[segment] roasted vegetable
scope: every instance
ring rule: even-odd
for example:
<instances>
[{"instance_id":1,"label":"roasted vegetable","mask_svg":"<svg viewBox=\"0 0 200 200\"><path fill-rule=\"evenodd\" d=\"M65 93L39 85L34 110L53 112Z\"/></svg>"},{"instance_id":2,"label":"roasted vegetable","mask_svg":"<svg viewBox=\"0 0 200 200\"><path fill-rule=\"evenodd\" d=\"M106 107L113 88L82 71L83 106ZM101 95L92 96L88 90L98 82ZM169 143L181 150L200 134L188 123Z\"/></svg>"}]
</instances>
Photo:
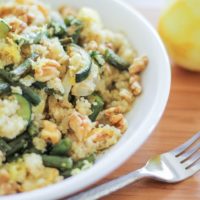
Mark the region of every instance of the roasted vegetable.
<instances>
[{"instance_id":1,"label":"roasted vegetable","mask_svg":"<svg viewBox=\"0 0 200 200\"><path fill-rule=\"evenodd\" d=\"M16 138L7 144L12 148L8 151L7 150L6 157L15 156L13 155L20 152L24 152L22 151L24 150L28 147L30 140L30 138L28 134L26 133L25 133L21 135Z\"/></svg>"},{"instance_id":2,"label":"roasted vegetable","mask_svg":"<svg viewBox=\"0 0 200 200\"><path fill-rule=\"evenodd\" d=\"M12 75L14 80L20 80L18 79L30 72L32 68L32 61L36 59L38 56L38 55L34 53L35 54L33 54L28 58L20 65L9 73L13 74Z\"/></svg>"},{"instance_id":3,"label":"roasted vegetable","mask_svg":"<svg viewBox=\"0 0 200 200\"><path fill-rule=\"evenodd\" d=\"M8 144L7 142L0 138L0 150L6 155L7 152L11 150L11 148Z\"/></svg>"},{"instance_id":4,"label":"roasted vegetable","mask_svg":"<svg viewBox=\"0 0 200 200\"><path fill-rule=\"evenodd\" d=\"M4 80L8 83L12 84L16 81L14 81L11 73L3 69L0 69L0 78Z\"/></svg>"},{"instance_id":5,"label":"roasted vegetable","mask_svg":"<svg viewBox=\"0 0 200 200\"><path fill-rule=\"evenodd\" d=\"M45 166L49 167L53 167L58 169L62 171L64 171L68 169L71 169L73 166L73 162L71 158L65 157L56 156L50 155L42 155L43 162Z\"/></svg>"},{"instance_id":6,"label":"roasted vegetable","mask_svg":"<svg viewBox=\"0 0 200 200\"><path fill-rule=\"evenodd\" d=\"M116 54L113 50L109 49L106 49L104 57L106 61L107 62L119 70L128 70L128 69L130 65L130 64Z\"/></svg>"},{"instance_id":7,"label":"roasted vegetable","mask_svg":"<svg viewBox=\"0 0 200 200\"><path fill-rule=\"evenodd\" d=\"M98 115L103 109L104 105L104 101L103 101L102 97L97 94L94 94L90 96L89 99L89 100L92 104L92 113L93 114L89 115L89 118L93 121L95 121Z\"/></svg>"},{"instance_id":8,"label":"roasted vegetable","mask_svg":"<svg viewBox=\"0 0 200 200\"><path fill-rule=\"evenodd\" d=\"M34 90L29 87L24 86L23 84L19 84L20 88L21 87L23 95L27 100L35 106L37 106L40 102L41 100L39 96Z\"/></svg>"},{"instance_id":9,"label":"roasted vegetable","mask_svg":"<svg viewBox=\"0 0 200 200\"><path fill-rule=\"evenodd\" d=\"M89 55L84 49L79 46L75 44L69 44L67 47L67 51L69 55L74 55L72 54L76 53L82 56L82 58L84 61L84 66L83 64L75 74L75 81L78 83L86 79L88 76L89 75L92 63L91 59Z\"/></svg>"},{"instance_id":10,"label":"roasted vegetable","mask_svg":"<svg viewBox=\"0 0 200 200\"><path fill-rule=\"evenodd\" d=\"M6 37L8 33L11 29L11 27L2 19L0 19L0 39L6 38Z\"/></svg>"},{"instance_id":11,"label":"roasted vegetable","mask_svg":"<svg viewBox=\"0 0 200 200\"><path fill-rule=\"evenodd\" d=\"M73 16L67 16L69 17L65 18L65 23L67 27L67 36L72 38L74 43L76 43L77 45L80 35L81 31L83 28L83 23L78 19Z\"/></svg>"},{"instance_id":12,"label":"roasted vegetable","mask_svg":"<svg viewBox=\"0 0 200 200\"><path fill-rule=\"evenodd\" d=\"M14 94L14 96L16 99L20 107L17 111L17 114L23 118L25 120L29 122L30 122L31 118L32 111L31 110L31 106L29 102L22 96L18 94Z\"/></svg>"},{"instance_id":13,"label":"roasted vegetable","mask_svg":"<svg viewBox=\"0 0 200 200\"><path fill-rule=\"evenodd\" d=\"M67 31L67 28L62 18L60 18L57 14L53 13L52 18L47 27L48 31L48 36L51 37L57 37L61 38L66 35Z\"/></svg>"},{"instance_id":14,"label":"roasted vegetable","mask_svg":"<svg viewBox=\"0 0 200 200\"><path fill-rule=\"evenodd\" d=\"M105 60L103 56L104 55L102 55L97 51L92 51L90 54L91 57L99 67L101 67L105 64Z\"/></svg>"},{"instance_id":15,"label":"roasted vegetable","mask_svg":"<svg viewBox=\"0 0 200 200\"><path fill-rule=\"evenodd\" d=\"M51 151L50 152L51 155L60 155L60 156L64 155L66 156L68 152L71 148L72 144L72 141L68 138L64 138L66 139L62 139L58 144L54 145Z\"/></svg>"}]
</instances>

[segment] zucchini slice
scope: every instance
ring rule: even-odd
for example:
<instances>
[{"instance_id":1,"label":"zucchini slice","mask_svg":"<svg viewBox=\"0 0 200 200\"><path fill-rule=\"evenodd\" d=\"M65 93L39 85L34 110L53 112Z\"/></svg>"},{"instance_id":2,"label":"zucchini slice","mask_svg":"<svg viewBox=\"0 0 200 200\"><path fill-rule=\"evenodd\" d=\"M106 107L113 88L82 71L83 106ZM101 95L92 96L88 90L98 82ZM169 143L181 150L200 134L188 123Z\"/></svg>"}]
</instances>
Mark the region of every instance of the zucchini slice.
<instances>
[{"instance_id":1,"label":"zucchini slice","mask_svg":"<svg viewBox=\"0 0 200 200\"><path fill-rule=\"evenodd\" d=\"M128 69L130 65L128 62L127 62L113 51L114 50L108 49L106 49L104 57L105 57L106 62L107 62L119 70L128 70Z\"/></svg>"},{"instance_id":2,"label":"zucchini slice","mask_svg":"<svg viewBox=\"0 0 200 200\"><path fill-rule=\"evenodd\" d=\"M8 33L11 29L11 27L2 19L0 19L0 39L6 38L6 37Z\"/></svg>"},{"instance_id":3,"label":"zucchini slice","mask_svg":"<svg viewBox=\"0 0 200 200\"><path fill-rule=\"evenodd\" d=\"M89 54L82 48L79 46L75 44L69 44L67 48L67 53L70 55L77 54L81 55L81 56L84 61L84 63L75 74L75 79L76 83L78 83L84 80L88 77L89 74L91 69L92 61Z\"/></svg>"},{"instance_id":4,"label":"zucchini slice","mask_svg":"<svg viewBox=\"0 0 200 200\"><path fill-rule=\"evenodd\" d=\"M30 103L22 96L18 94L14 94L14 96L18 102L18 103L20 107L20 108L17 113L17 114L23 118L23 119L28 121L28 124L31 120L31 113L32 115L31 107Z\"/></svg>"},{"instance_id":5,"label":"zucchini slice","mask_svg":"<svg viewBox=\"0 0 200 200\"><path fill-rule=\"evenodd\" d=\"M102 97L97 94L92 94L89 98L89 100L92 104L92 113L93 114L89 115L89 118L92 120L90 121L95 121L98 115L103 109L104 105L104 101L103 101Z\"/></svg>"}]
</instances>

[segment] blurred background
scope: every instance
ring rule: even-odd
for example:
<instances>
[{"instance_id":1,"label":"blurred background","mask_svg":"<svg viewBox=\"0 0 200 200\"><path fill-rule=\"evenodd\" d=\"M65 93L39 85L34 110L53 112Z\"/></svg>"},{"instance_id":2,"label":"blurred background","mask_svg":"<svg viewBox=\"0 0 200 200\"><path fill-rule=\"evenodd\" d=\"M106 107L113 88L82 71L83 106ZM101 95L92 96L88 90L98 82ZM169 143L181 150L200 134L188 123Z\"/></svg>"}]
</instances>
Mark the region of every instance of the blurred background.
<instances>
[{"instance_id":1,"label":"blurred background","mask_svg":"<svg viewBox=\"0 0 200 200\"><path fill-rule=\"evenodd\" d=\"M168 51L170 57L174 64L190 71L200 72L200 55L199 57L200 48L200 0L122 0L133 6L143 14L148 20L158 31Z\"/></svg>"},{"instance_id":2,"label":"blurred background","mask_svg":"<svg viewBox=\"0 0 200 200\"><path fill-rule=\"evenodd\" d=\"M154 25L154 27L156 26L160 15L162 10L164 9L166 5L169 0L121 0L124 1L130 4L130 5L134 5L144 16L148 18L150 22Z\"/></svg>"}]
</instances>

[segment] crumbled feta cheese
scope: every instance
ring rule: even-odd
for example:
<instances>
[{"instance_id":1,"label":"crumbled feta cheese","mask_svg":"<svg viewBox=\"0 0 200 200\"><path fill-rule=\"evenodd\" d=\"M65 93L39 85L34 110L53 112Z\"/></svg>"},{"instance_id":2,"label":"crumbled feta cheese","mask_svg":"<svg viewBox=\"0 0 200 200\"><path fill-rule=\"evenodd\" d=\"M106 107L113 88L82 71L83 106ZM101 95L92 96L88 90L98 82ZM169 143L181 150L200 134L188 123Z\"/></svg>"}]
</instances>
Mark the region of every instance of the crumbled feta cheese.
<instances>
[{"instance_id":1,"label":"crumbled feta cheese","mask_svg":"<svg viewBox=\"0 0 200 200\"><path fill-rule=\"evenodd\" d=\"M32 76L29 75L25 76L25 77L20 79L20 82L26 86L28 87L32 85L35 81L35 80Z\"/></svg>"},{"instance_id":2,"label":"crumbled feta cheese","mask_svg":"<svg viewBox=\"0 0 200 200\"><path fill-rule=\"evenodd\" d=\"M17 87L11 86L11 89L12 93L22 94L22 91L20 87L18 85Z\"/></svg>"},{"instance_id":3,"label":"crumbled feta cheese","mask_svg":"<svg viewBox=\"0 0 200 200\"><path fill-rule=\"evenodd\" d=\"M57 78L52 79L47 82L47 87L51 89L53 89L60 92L62 94L64 94L64 87L63 87L61 79L56 77Z\"/></svg>"},{"instance_id":4,"label":"crumbled feta cheese","mask_svg":"<svg viewBox=\"0 0 200 200\"><path fill-rule=\"evenodd\" d=\"M41 156L33 153L31 154L25 154L23 158L24 158L25 164L28 169L28 170L32 175L37 176L40 174L41 174L41 172L44 168L43 162Z\"/></svg>"},{"instance_id":5,"label":"crumbled feta cheese","mask_svg":"<svg viewBox=\"0 0 200 200\"><path fill-rule=\"evenodd\" d=\"M38 137L34 137L36 138L33 138L33 144L37 150L39 150L43 152L47 149L46 148L47 145L44 139Z\"/></svg>"},{"instance_id":6,"label":"crumbled feta cheese","mask_svg":"<svg viewBox=\"0 0 200 200\"><path fill-rule=\"evenodd\" d=\"M18 102L15 100L8 100L6 99L2 100L0 98L0 137L5 137L11 139L15 138L18 135L24 130L24 127L26 127L28 122L21 117L17 115L17 111L19 108Z\"/></svg>"}]
</instances>

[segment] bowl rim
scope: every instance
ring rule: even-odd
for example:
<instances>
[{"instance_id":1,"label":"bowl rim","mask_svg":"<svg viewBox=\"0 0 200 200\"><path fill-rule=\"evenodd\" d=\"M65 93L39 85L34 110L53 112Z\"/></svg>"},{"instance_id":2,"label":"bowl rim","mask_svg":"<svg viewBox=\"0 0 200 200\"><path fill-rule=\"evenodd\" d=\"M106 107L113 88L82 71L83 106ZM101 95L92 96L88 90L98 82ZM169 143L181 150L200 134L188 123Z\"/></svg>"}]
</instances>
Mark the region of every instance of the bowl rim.
<instances>
[{"instance_id":1,"label":"bowl rim","mask_svg":"<svg viewBox=\"0 0 200 200\"><path fill-rule=\"evenodd\" d=\"M158 123L166 107L170 91L171 79L171 73L170 62L164 46L157 32L147 20L134 8L129 6L128 3L118 0L112 0L113 2L118 4L134 14L150 31L156 39L162 51L163 56L165 63L165 75L166 79L163 79L162 86L157 90L160 90L162 95L156 98L156 100L153 105L151 111L145 121L143 121L144 126L140 125L137 131L143 133L143 137L138 139L136 145L132 145L132 140L128 140L125 142L126 148L121 148L116 152L112 152L112 157L109 159L105 159L104 162L99 162L85 172L78 175L62 181L46 187L32 191L16 194L8 195L0 197L0 200L21 200L50 199L55 199L70 195L83 189L101 179L116 169L126 161L148 138ZM75 187L68 190L67 186L70 179L70 184L75 185ZM106 171L102 171L103 167L107 169ZM155 116L154 112L155 108L157 112ZM77 180L79 180L79 184L77 184ZM163 87L166 89L163 91ZM130 150L127 152L127 148ZM114 162L115 164L110 165ZM94 178L87 178L92 177Z\"/></svg>"}]
</instances>

